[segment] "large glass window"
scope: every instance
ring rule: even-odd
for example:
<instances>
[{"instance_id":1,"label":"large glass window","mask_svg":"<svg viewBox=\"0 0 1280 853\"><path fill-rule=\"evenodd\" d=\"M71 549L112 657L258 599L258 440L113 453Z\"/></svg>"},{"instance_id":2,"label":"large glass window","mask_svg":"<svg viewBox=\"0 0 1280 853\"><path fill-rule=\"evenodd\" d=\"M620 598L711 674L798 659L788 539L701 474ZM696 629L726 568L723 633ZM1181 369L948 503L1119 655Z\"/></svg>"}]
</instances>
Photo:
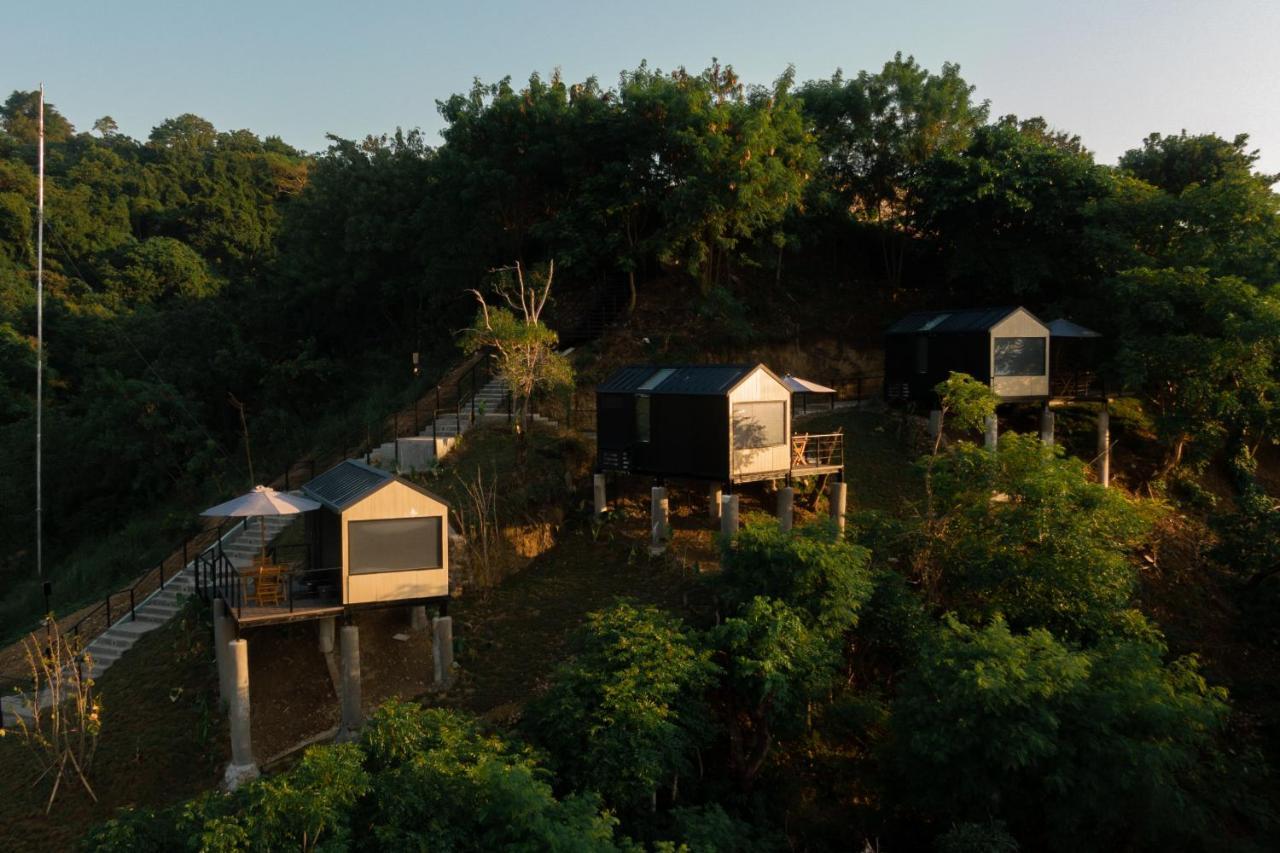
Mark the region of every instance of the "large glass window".
<instances>
[{"instance_id":1,"label":"large glass window","mask_svg":"<svg viewBox=\"0 0 1280 853\"><path fill-rule=\"evenodd\" d=\"M733 405L733 432L734 448L738 450L770 447L784 444L786 439L786 405L783 401L742 403Z\"/></svg>"},{"instance_id":2,"label":"large glass window","mask_svg":"<svg viewBox=\"0 0 1280 853\"><path fill-rule=\"evenodd\" d=\"M651 421L650 397L646 395L638 395L635 399L635 440L640 443L648 443L651 439L651 431L650 427Z\"/></svg>"},{"instance_id":3,"label":"large glass window","mask_svg":"<svg viewBox=\"0 0 1280 853\"><path fill-rule=\"evenodd\" d=\"M1046 371L1046 337L1007 337L995 339L994 372L996 376L1044 376Z\"/></svg>"},{"instance_id":4,"label":"large glass window","mask_svg":"<svg viewBox=\"0 0 1280 853\"><path fill-rule=\"evenodd\" d=\"M441 539L442 517L425 517L421 518L386 519L349 522L347 529L349 562L349 574L356 574L441 568L442 564L442 546Z\"/></svg>"}]
</instances>

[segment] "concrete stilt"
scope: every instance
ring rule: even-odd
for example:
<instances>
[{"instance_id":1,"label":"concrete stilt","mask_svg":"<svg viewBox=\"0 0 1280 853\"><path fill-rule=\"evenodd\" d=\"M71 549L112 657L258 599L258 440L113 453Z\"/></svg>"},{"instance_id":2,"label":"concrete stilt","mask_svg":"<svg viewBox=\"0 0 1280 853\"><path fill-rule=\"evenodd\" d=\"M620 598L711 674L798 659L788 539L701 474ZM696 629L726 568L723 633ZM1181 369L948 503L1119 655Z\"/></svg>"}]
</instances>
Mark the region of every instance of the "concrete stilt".
<instances>
[{"instance_id":1,"label":"concrete stilt","mask_svg":"<svg viewBox=\"0 0 1280 853\"><path fill-rule=\"evenodd\" d=\"M713 523L720 521L722 513L722 501L723 493L721 484L717 483L712 483L709 487L709 498L710 518Z\"/></svg>"},{"instance_id":2,"label":"concrete stilt","mask_svg":"<svg viewBox=\"0 0 1280 853\"><path fill-rule=\"evenodd\" d=\"M414 606L409 609L409 615L410 629L414 631L419 631L427 628L429 623L425 606Z\"/></svg>"},{"instance_id":3,"label":"concrete stilt","mask_svg":"<svg viewBox=\"0 0 1280 853\"><path fill-rule=\"evenodd\" d=\"M593 508L595 516L599 516L605 513L607 509L606 478L604 473L596 473L593 477Z\"/></svg>"},{"instance_id":4,"label":"concrete stilt","mask_svg":"<svg viewBox=\"0 0 1280 853\"><path fill-rule=\"evenodd\" d=\"M1109 487L1110 467L1109 407L1104 403L1098 414L1097 423L1097 453L1098 481L1105 487Z\"/></svg>"},{"instance_id":5,"label":"concrete stilt","mask_svg":"<svg viewBox=\"0 0 1280 853\"><path fill-rule=\"evenodd\" d=\"M247 642L243 640L233 640L228 643L229 680L233 687L230 705L230 726L232 758L224 774L223 785L226 790L235 790L240 784L259 777L259 770L253 758L251 736L249 675Z\"/></svg>"},{"instance_id":6,"label":"concrete stilt","mask_svg":"<svg viewBox=\"0 0 1280 853\"><path fill-rule=\"evenodd\" d=\"M739 495L722 495L721 505L722 509L721 516L721 533L729 538L737 534L738 528L739 504Z\"/></svg>"},{"instance_id":7,"label":"concrete stilt","mask_svg":"<svg viewBox=\"0 0 1280 853\"><path fill-rule=\"evenodd\" d=\"M433 622L433 647L434 681L436 687L441 688L447 687L452 680L453 662L454 657L453 650L452 621L450 616L437 617Z\"/></svg>"},{"instance_id":8,"label":"concrete stilt","mask_svg":"<svg viewBox=\"0 0 1280 853\"><path fill-rule=\"evenodd\" d=\"M929 414L928 429L928 434L930 439L936 440L941 432L943 419L941 410L931 410Z\"/></svg>"},{"instance_id":9,"label":"concrete stilt","mask_svg":"<svg viewBox=\"0 0 1280 853\"><path fill-rule=\"evenodd\" d=\"M778 490L778 517L781 530L788 531L792 529L794 521L794 487L786 486Z\"/></svg>"},{"instance_id":10,"label":"concrete stilt","mask_svg":"<svg viewBox=\"0 0 1280 853\"><path fill-rule=\"evenodd\" d=\"M664 542L670 539L669 514L669 503L666 487L656 486L652 488L651 503L651 552L660 552L663 548Z\"/></svg>"},{"instance_id":11,"label":"concrete stilt","mask_svg":"<svg viewBox=\"0 0 1280 853\"><path fill-rule=\"evenodd\" d=\"M984 445L986 449L993 451L997 450L998 442L998 420L997 415L994 414L985 416L984 422L985 428Z\"/></svg>"},{"instance_id":12,"label":"concrete stilt","mask_svg":"<svg viewBox=\"0 0 1280 853\"><path fill-rule=\"evenodd\" d=\"M847 507L847 484L839 480L831 480L829 488L829 503L831 517L835 522L840 533L843 534L846 524L845 516Z\"/></svg>"},{"instance_id":13,"label":"concrete stilt","mask_svg":"<svg viewBox=\"0 0 1280 853\"><path fill-rule=\"evenodd\" d=\"M341 628L341 722L337 740L341 742L351 741L357 737L362 721L361 680L358 626L348 625Z\"/></svg>"},{"instance_id":14,"label":"concrete stilt","mask_svg":"<svg viewBox=\"0 0 1280 853\"><path fill-rule=\"evenodd\" d=\"M227 615L225 600L216 597L213 601L213 626L215 655L219 684L219 701L223 709L228 708L232 697L232 684L230 680L231 666L227 644L232 640L230 620Z\"/></svg>"},{"instance_id":15,"label":"concrete stilt","mask_svg":"<svg viewBox=\"0 0 1280 853\"><path fill-rule=\"evenodd\" d=\"M1055 438L1054 436L1055 418L1054 413L1047 404L1042 409L1040 421L1040 435L1042 443L1048 446L1053 446Z\"/></svg>"},{"instance_id":16,"label":"concrete stilt","mask_svg":"<svg viewBox=\"0 0 1280 853\"><path fill-rule=\"evenodd\" d=\"M335 643L336 617L327 617L320 619L317 623L317 630L319 651L323 654L328 654L334 651Z\"/></svg>"}]
</instances>

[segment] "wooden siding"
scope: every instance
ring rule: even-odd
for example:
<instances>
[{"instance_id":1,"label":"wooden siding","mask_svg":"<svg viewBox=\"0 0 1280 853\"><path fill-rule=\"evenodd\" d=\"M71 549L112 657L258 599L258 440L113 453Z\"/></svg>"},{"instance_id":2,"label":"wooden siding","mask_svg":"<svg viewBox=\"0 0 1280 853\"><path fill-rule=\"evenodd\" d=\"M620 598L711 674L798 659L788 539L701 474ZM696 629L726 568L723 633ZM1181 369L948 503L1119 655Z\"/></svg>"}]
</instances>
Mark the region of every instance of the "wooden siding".
<instances>
[{"instance_id":1,"label":"wooden siding","mask_svg":"<svg viewBox=\"0 0 1280 853\"><path fill-rule=\"evenodd\" d=\"M342 585L345 605L436 597L448 595L449 540L447 508L444 504L401 483L393 480L342 512L341 528L344 546L342 550ZM356 521L439 516L442 520L441 550L442 568L418 571L402 571L349 575L348 527L350 522Z\"/></svg>"},{"instance_id":2,"label":"wooden siding","mask_svg":"<svg viewBox=\"0 0 1280 853\"><path fill-rule=\"evenodd\" d=\"M1048 327L1038 321L1024 309L1019 309L990 329L989 358L989 374L992 378L992 390L1002 398L1045 397L1049 396L1049 385L1048 366L1051 362L1050 336ZM996 376L994 367L995 339L1001 337L1041 337L1045 339L1046 362L1044 376Z\"/></svg>"},{"instance_id":3,"label":"wooden siding","mask_svg":"<svg viewBox=\"0 0 1280 853\"><path fill-rule=\"evenodd\" d=\"M757 474L788 471L790 467L791 419L791 395L789 389L763 369L758 367L731 391L729 398L730 412L729 423L733 478L748 477ZM749 402L782 402L784 406L784 443L772 447L740 449L732 446L732 436L733 424L732 409L734 405Z\"/></svg>"}]
</instances>

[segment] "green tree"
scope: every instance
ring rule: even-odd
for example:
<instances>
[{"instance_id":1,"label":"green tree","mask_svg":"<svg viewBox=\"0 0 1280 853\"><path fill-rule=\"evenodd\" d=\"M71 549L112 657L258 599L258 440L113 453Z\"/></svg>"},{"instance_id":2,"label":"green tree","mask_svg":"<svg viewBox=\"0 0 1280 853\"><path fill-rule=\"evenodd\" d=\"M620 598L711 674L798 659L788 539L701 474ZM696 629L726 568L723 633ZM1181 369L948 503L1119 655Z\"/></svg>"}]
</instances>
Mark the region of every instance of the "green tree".
<instances>
[{"instance_id":1,"label":"green tree","mask_svg":"<svg viewBox=\"0 0 1280 853\"><path fill-rule=\"evenodd\" d=\"M971 299L1008 300L1010 296L1043 302L1065 302L1091 292L1100 276L1098 262L1087 250L1089 205L1109 195L1112 181L1106 169L1096 165L1088 152L1048 131L1042 120L1020 121L1009 115L997 123L977 128L963 150L941 150L923 165L911 184L916 228L942 246L953 286Z\"/></svg>"},{"instance_id":2,"label":"green tree","mask_svg":"<svg viewBox=\"0 0 1280 853\"><path fill-rule=\"evenodd\" d=\"M1204 269L1134 269L1119 275L1110 285L1111 318L1118 337L1114 365L1125 386L1138 393L1151 410L1158 435L1166 447L1168 468L1179 465L1188 447L1194 447L1203 458L1238 440L1253 449L1276 434L1276 401L1280 394L1280 300L1235 277L1214 277Z\"/></svg>"},{"instance_id":3,"label":"green tree","mask_svg":"<svg viewBox=\"0 0 1280 853\"><path fill-rule=\"evenodd\" d=\"M913 202L907 190L925 163L935 155L963 151L975 129L986 120L987 104L973 102L973 88L960 75L959 65L945 63L937 75L898 53L878 73L863 72L847 80L839 70L830 79L808 82L798 90L806 117L812 122L822 158L821 195L826 206L834 207L861 221L879 226L885 275L895 284L902 282Z\"/></svg>"},{"instance_id":4,"label":"green tree","mask_svg":"<svg viewBox=\"0 0 1280 853\"><path fill-rule=\"evenodd\" d=\"M674 800L679 777L691 775L693 752L708 741L708 717L703 695L717 673L709 654L678 620L650 607L621 602L606 610L591 613L574 640L574 658L555 672L549 689L529 704L528 726L535 739L549 750L562 778L579 790L599 790L609 803L630 811L656 802L659 787L669 786Z\"/></svg>"},{"instance_id":5,"label":"green tree","mask_svg":"<svg viewBox=\"0 0 1280 853\"><path fill-rule=\"evenodd\" d=\"M972 628L948 617L902 684L893 706L890 754L906 799L937 821L1004 820L1022 842L1035 849L1154 848L1209 842L1230 806L1230 797L1214 793L1214 785L1235 786L1216 746L1228 716L1224 690L1207 686L1192 658L1163 663L1163 647L1155 640L1120 640L1085 651L1071 650L1043 628L1016 635L999 616L983 628Z\"/></svg>"},{"instance_id":6,"label":"green tree","mask_svg":"<svg viewBox=\"0 0 1280 853\"><path fill-rule=\"evenodd\" d=\"M14 90L0 108L0 129L22 144L33 145L38 141L39 106L40 94L38 90L28 91ZM69 140L74 132L74 127L47 99L44 105L45 138L47 144L63 143Z\"/></svg>"},{"instance_id":7,"label":"green tree","mask_svg":"<svg viewBox=\"0 0 1280 853\"><path fill-rule=\"evenodd\" d=\"M1000 453L994 454L964 443L937 458L933 473L936 520L921 569L937 604L979 622L1001 611L1016 628L1047 627L1057 635L1081 641L1126 628L1138 573L1129 555L1148 528L1153 510L1090 481L1085 464L1039 442L1038 437L1009 433L1001 438Z\"/></svg>"}]
</instances>

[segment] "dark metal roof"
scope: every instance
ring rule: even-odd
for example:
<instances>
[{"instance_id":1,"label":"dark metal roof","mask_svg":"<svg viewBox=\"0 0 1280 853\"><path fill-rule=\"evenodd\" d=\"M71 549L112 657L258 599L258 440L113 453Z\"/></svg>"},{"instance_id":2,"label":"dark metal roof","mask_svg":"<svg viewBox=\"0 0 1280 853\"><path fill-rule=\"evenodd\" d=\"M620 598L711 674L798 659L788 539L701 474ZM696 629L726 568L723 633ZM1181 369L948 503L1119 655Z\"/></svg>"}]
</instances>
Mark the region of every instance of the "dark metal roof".
<instances>
[{"instance_id":1,"label":"dark metal roof","mask_svg":"<svg viewBox=\"0 0 1280 853\"><path fill-rule=\"evenodd\" d=\"M301 486L303 493L333 511L340 512L393 479L392 473L365 464L356 460L345 460Z\"/></svg>"},{"instance_id":2,"label":"dark metal roof","mask_svg":"<svg viewBox=\"0 0 1280 853\"><path fill-rule=\"evenodd\" d=\"M1052 337L1065 338L1102 338L1101 334L1064 318L1060 318L1047 323Z\"/></svg>"},{"instance_id":3,"label":"dark metal roof","mask_svg":"<svg viewBox=\"0 0 1280 853\"><path fill-rule=\"evenodd\" d=\"M907 334L923 332L938 333L960 333L988 330L1017 310L1019 306L1002 306L998 307L936 311L923 311L910 313L895 323L887 330L886 334Z\"/></svg>"},{"instance_id":4,"label":"dark metal roof","mask_svg":"<svg viewBox=\"0 0 1280 853\"><path fill-rule=\"evenodd\" d=\"M671 366L635 365L624 367L616 371L597 387L597 393L634 393L640 391L651 394L706 395L726 394L745 377L761 365L751 364L720 365L716 364Z\"/></svg>"}]
</instances>

